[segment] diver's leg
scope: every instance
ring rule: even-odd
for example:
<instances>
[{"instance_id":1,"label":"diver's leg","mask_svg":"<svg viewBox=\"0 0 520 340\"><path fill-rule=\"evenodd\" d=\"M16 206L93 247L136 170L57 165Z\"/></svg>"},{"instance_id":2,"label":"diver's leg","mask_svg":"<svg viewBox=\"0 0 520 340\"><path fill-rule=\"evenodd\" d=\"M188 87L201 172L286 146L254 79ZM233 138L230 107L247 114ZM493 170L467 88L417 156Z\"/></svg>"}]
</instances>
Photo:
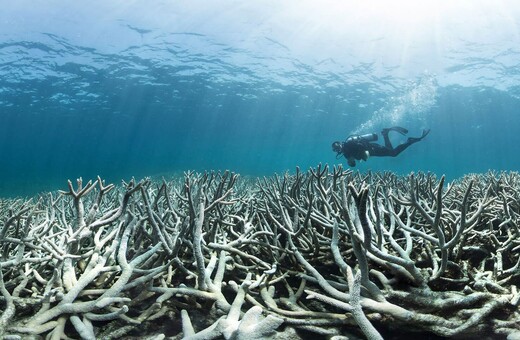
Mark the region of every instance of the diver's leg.
<instances>
[{"instance_id":1,"label":"diver's leg","mask_svg":"<svg viewBox=\"0 0 520 340\"><path fill-rule=\"evenodd\" d=\"M384 138L385 148L389 149L393 149L393 147L389 138L388 134L390 130L391 129L383 129L381 133L382 134Z\"/></svg>"},{"instance_id":2,"label":"diver's leg","mask_svg":"<svg viewBox=\"0 0 520 340\"><path fill-rule=\"evenodd\" d=\"M375 156L389 156L389 152L392 153L390 152L394 149L374 143L371 143L368 149L368 152L370 157Z\"/></svg>"},{"instance_id":3,"label":"diver's leg","mask_svg":"<svg viewBox=\"0 0 520 340\"><path fill-rule=\"evenodd\" d=\"M390 156L394 157L398 155L407 148L411 145L420 141L425 137L427 136L430 131L428 128L427 130L423 130L423 133L421 137L412 137L408 138L407 142L404 143L399 145L395 148L391 150L389 156Z\"/></svg>"},{"instance_id":4,"label":"diver's leg","mask_svg":"<svg viewBox=\"0 0 520 340\"><path fill-rule=\"evenodd\" d=\"M404 143L399 145L395 148L391 149L388 153L389 153L388 156L394 157L398 155L411 145L415 143L416 142L406 142Z\"/></svg>"},{"instance_id":5,"label":"diver's leg","mask_svg":"<svg viewBox=\"0 0 520 340\"><path fill-rule=\"evenodd\" d=\"M385 128L382 131L382 133L386 132L387 133L390 131L395 131L403 135L407 134L408 132L409 131L405 128L397 126L393 126L395 127Z\"/></svg>"},{"instance_id":6,"label":"diver's leg","mask_svg":"<svg viewBox=\"0 0 520 340\"><path fill-rule=\"evenodd\" d=\"M395 127L385 128L381 131L382 136L383 135L385 143L385 147L389 149L393 149L393 147L389 138L388 135L390 131L395 131L403 135L407 134L408 132L408 130L402 127L397 126L393 126Z\"/></svg>"}]
</instances>

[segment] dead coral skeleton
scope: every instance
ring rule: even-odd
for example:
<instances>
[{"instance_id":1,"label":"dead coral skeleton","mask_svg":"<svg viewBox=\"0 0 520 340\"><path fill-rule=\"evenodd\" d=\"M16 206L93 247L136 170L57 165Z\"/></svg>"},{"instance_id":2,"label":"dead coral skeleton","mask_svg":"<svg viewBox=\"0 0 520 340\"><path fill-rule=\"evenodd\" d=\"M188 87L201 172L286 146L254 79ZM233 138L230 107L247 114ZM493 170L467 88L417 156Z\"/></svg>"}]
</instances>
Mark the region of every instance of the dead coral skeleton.
<instances>
[{"instance_id":1,"label":"dead coral skeleton","mask_svg":"<svg viewBox=\"0 0 520 340\"><path fill-rule=\"evenodd\" d=\"M241 180L233 173L185 173L183 178L170 181L131 181L120 186L107 185L99 178L84 184L80 178L75 186L69 182L67 191L28 200L0 200L0 336L9 339L44 336L48 338L114 339L129 334L142 334L145 326L158 319L164 325L182 324L182 331L172 335L166 326L144 335L155 337L250 339L274 336L285 327L331 336L352 334L378 340L388 331L423 332L446 336L472 337L485 332L492 335L518 337L520 317L516 311L520 300L517 287L520 277L520 175L514 172L470 175L445 186L445 178L422 173L401 177L388 173L362 174L319 165L305 173L299 172L253 181ZM194 314L208 316L192 324Z\"/></svg>"}]
</instances>

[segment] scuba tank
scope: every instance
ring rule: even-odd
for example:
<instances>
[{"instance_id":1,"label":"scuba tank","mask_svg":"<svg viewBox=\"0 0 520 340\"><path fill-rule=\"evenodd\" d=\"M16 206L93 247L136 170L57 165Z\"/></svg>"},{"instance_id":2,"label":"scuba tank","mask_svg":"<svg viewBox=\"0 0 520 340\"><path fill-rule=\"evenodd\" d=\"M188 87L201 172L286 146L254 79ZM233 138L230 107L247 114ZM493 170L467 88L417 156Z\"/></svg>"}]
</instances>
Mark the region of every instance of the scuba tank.
<instances>
[{"instance_id":1,"label":"scuba tank","mask_svg":"<svg viewBox=\"0 0 520 340\"><path fill-rule=\"evenodd\" d=\"M360 135L350 136L347 138L347 142L374 142L378 140L378 135L374 133L369 133L371 134Z\"/></svg>"}]
</instances>

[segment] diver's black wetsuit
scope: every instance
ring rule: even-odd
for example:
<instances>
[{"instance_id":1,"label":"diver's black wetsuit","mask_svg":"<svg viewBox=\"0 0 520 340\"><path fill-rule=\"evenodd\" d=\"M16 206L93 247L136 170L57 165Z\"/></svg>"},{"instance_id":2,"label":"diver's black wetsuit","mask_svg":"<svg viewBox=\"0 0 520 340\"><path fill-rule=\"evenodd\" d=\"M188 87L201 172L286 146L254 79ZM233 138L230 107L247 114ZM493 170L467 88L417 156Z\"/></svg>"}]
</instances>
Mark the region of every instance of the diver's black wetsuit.
<instances>
[{"instance_id":1,"label":"diver's black wetsuit","mask_svg":"<svg viewBox=\"0 0 520 340\"><path fill-rule=\"evenodd\" d=\"M402 134L406 134L408 132L406 129L398 127L389 128L383 129L382 134L384 138L384 146L356 136L348 138L346 141L341 143L341 150L337 150L338 154L342 154L349 162L349 166L355 166L355 160L367 160L369 156L377 156L382 157L386 156L395 157L411 145L423 139L429 132L429 130L424 130L422 136L417 138L410 137L407 141L394 148L388 136L389 131L396 131ZM376 141L378 135L374 135Z\"/></svg>"},{"instance_id":2,"label":"diver's black wetsuit","mask_svg":"<svg viewBox=\"0 0 520 340\"><path fill-rule=\"evenodd\" d=\"M388 132L383 134L385 144L384 146L373 142L368 142L364 140L348 140L344 142L342 148L342 152L345 158L353 157L358 160L364 159L365 150L369 152L370 156L386 156L395 157L407 148L418 140L412 141L409 139L406 143L401 144L394 148L390 140L389 141Z\"/></svg>"}]
</instances>

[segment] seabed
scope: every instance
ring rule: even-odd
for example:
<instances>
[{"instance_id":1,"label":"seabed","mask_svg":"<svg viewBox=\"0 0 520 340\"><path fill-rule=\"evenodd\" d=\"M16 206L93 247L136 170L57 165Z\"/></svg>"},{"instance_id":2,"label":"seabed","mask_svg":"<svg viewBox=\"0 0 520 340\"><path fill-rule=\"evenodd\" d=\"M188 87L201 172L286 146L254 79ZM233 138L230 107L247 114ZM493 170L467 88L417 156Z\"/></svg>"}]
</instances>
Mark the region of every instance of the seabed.
<instances>
[{"instance_id":1,"label":"seabed","mask_svg":"<svg viewBox=\"0 0 520 340\"><path fill-rule=\"evenodd\" d=\"M389 172L364 174L336 167L321 166L305 171L253 180L229 172L185 173L183 177L159 181L145 179L116 186L102 180L69 182L67 190L24 200L0 200L0 336L4 339L284 339L387 339L417 336L433 339L441 338L520 339L519 285L520 281L520 175L515 172L471 174L449 184L432 174L422 173L399 176Z\"/></svg>"}]
</instances>

